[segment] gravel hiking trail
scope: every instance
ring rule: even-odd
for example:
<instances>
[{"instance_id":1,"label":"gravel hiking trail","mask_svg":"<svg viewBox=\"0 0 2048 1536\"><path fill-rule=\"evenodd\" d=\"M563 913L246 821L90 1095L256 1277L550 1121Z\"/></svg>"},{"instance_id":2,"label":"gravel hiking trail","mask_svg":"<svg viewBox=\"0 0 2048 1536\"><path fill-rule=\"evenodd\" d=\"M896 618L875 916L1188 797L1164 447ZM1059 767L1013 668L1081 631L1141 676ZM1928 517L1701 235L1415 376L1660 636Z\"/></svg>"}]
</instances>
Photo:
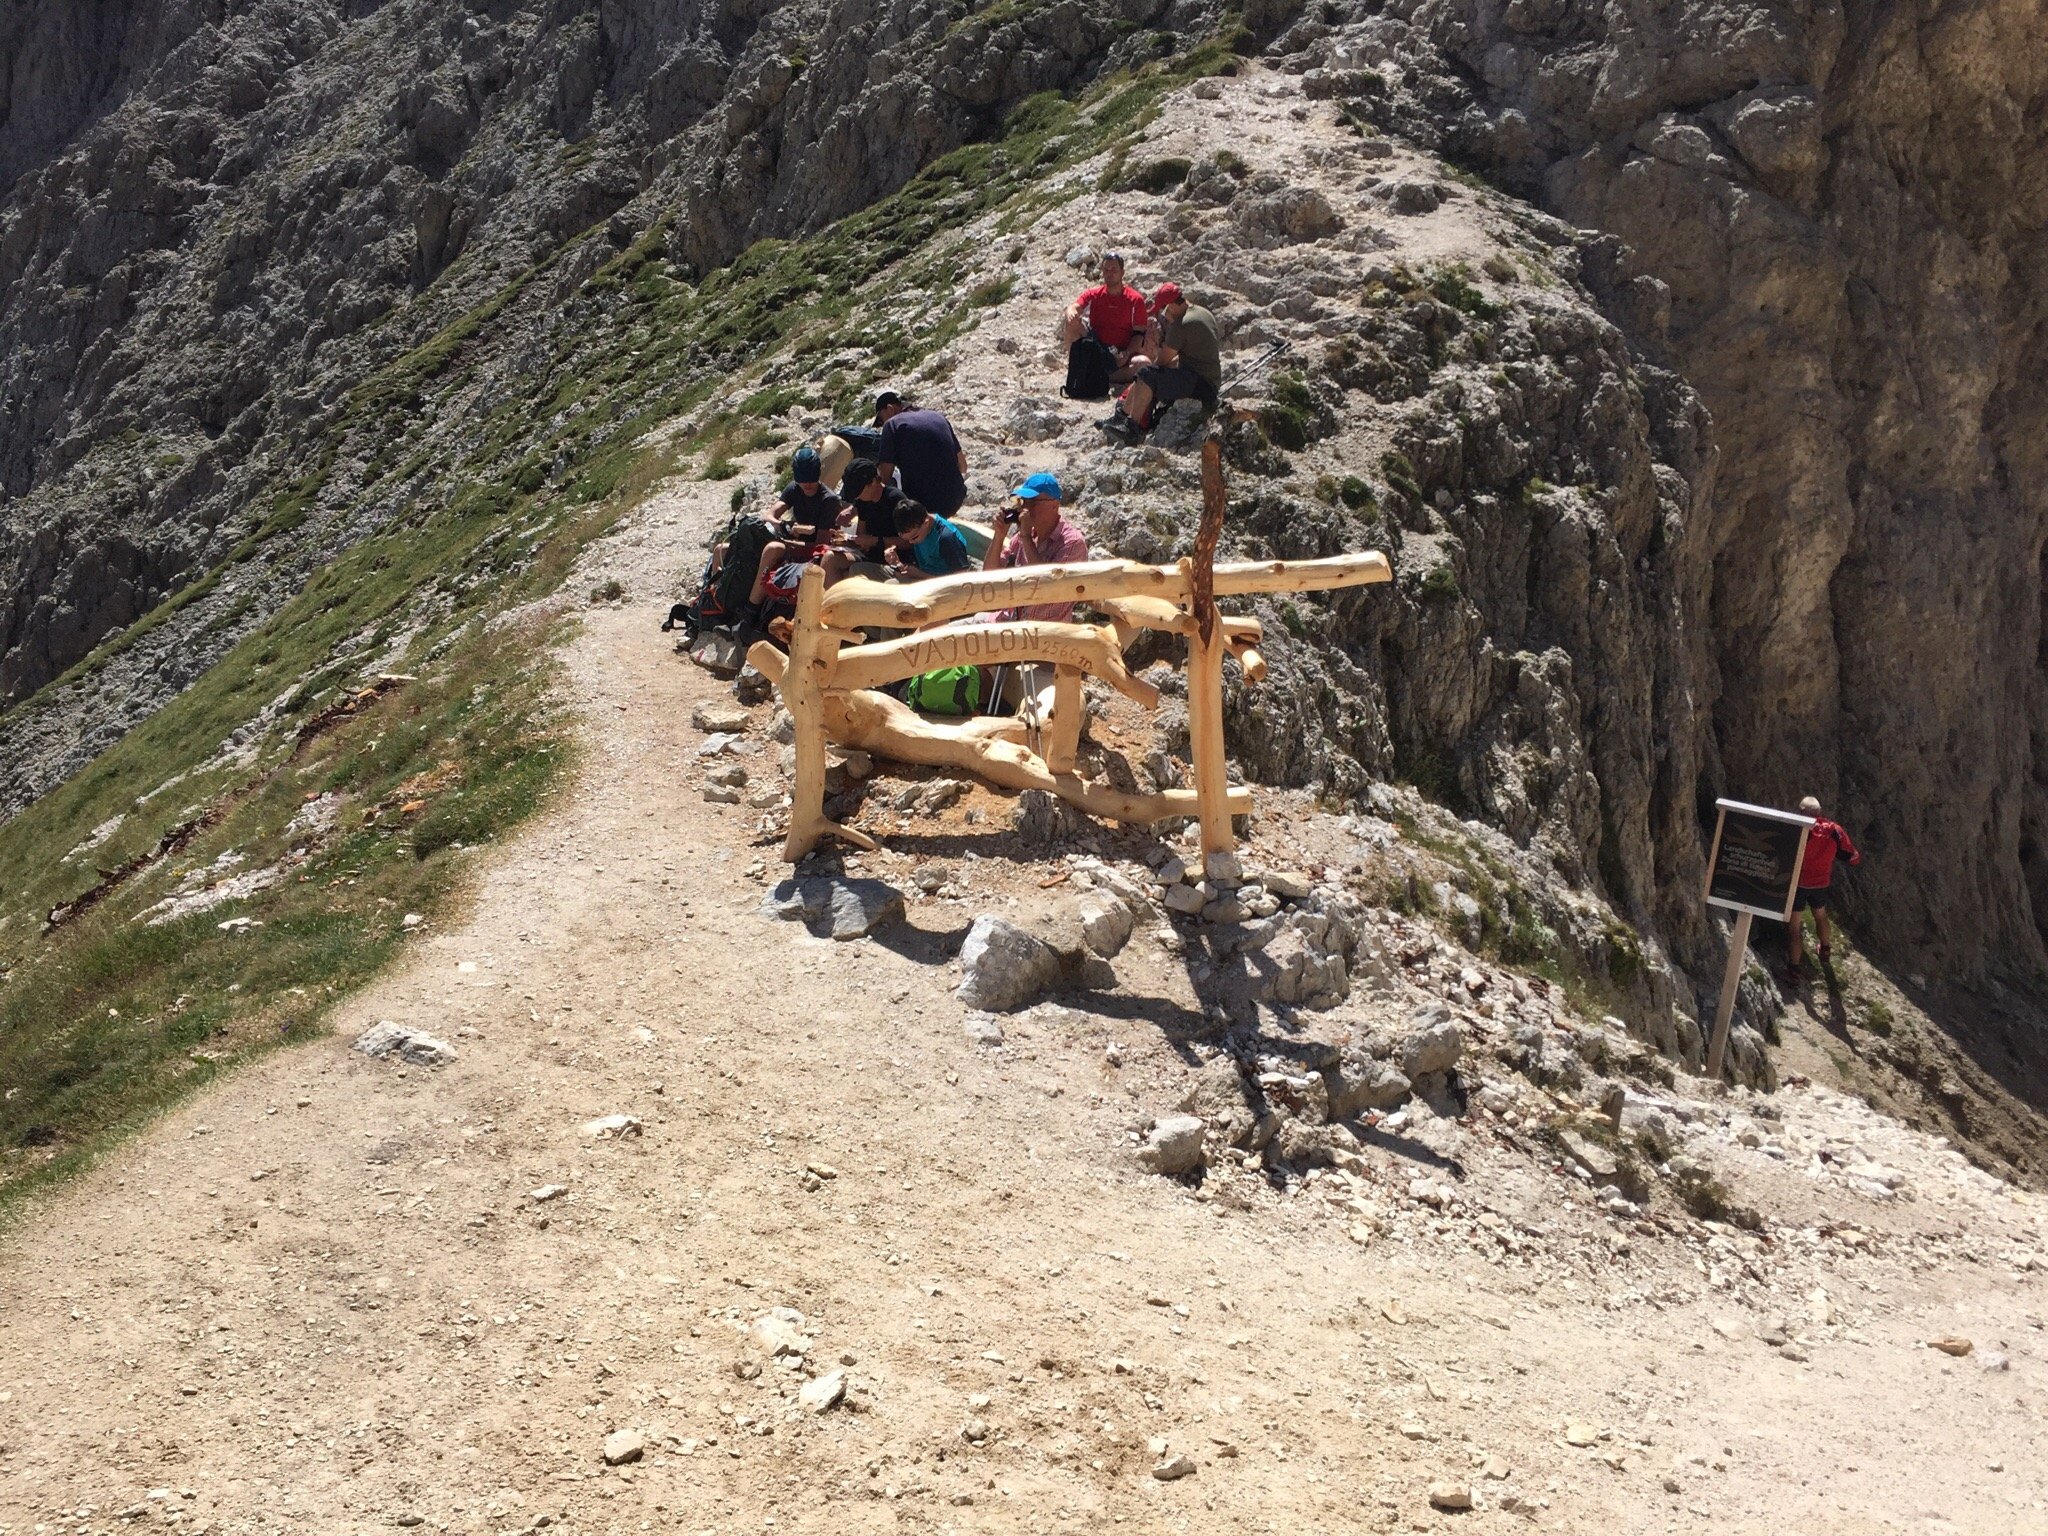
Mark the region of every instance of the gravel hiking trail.
<instances>
[{"instance_id":1,"label":"gravel hiking trail","mask_svg":"<svg viewBox=\"0 0 2048 1536\"><path fill-rule=\"evenodd\" d=\"M623 579L627 602L589 610L563 654L586 752L563 802L505 846L479 853L473 910L339 1010L331 1037L255 1064L166 1117L0 1239L0 1531L447 1532L1132 1531L2043 1531L2039 1287L1992 1266L1898 1269L1840 1288L1855 1334L1803 1365L1717 1331L1689 1266L1671 1303L1610 1312L1597 1279L1537 1287L1456 1242L1358 1245L1337 1225L1294 1219L1286 1201L1235 1209L1137 1169L1121 1131L1138 1105L1165 1106L1186 1068L1140 1017L1115 1020L1125 1062L1023 1017L996 1051L970 1041L950 990L959 908L914 899L904 928L839 945L756 913L779 852L746 809L704 803L691 709L730 692L674 655L655 623L728 495L713 484L663 489L590 555L582 580ZM460 1054L439 1068L363 1058L349 1042L383 1019L431 1030ZM2011 1360L2000 1373L1922 1347L1932 1335L1966 1334ZM985 860L987 888L1036 886L1035 871ZM637 1116L640 1135L592 1136L588 1121ZM871 872L910 885L902 852Z\"/></svg>"}]
</instances>

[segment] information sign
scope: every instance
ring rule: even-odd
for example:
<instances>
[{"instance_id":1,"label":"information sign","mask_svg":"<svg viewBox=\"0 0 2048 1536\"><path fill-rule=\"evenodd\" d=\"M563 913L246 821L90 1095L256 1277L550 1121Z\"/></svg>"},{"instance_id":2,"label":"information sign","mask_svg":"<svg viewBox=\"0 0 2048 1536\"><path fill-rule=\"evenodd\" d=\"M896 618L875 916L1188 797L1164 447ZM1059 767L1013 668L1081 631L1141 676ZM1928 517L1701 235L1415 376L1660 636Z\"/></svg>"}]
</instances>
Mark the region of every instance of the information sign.
<instances>
[{"instance_id":1,"label":"information sign","mask_svg":"<svg viewBox=\"0 0 2048 1536\"><path fill-rule=\"evenodd\" d=\"M1709 861L1705 900L1707 904L1785 922L1790 917L1806 840L1815 818L1721 798L1716 802L1719 814Z\"/></svg>"}]
</instances>

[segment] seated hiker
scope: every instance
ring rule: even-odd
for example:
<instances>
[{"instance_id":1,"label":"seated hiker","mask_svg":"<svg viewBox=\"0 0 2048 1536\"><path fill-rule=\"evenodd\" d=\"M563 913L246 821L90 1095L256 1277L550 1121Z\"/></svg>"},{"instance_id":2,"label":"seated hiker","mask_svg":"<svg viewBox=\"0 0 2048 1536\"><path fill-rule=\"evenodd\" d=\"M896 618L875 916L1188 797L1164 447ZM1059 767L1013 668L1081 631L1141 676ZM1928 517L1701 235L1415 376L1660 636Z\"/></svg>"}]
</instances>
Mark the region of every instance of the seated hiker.
<instances>
[{"instance_id":1,"label":"seated hiker","mask_svg":"<svg viewBox=\"0 0 2048 1536\"><path fill-rule=\"evenodd\" d=\"M808 446L798 449L792 460L793 481L778 494L779 517L775 519L779 536L767 543L760 552L748 601L754 605L765 601L770 575L787 564L801 564L823 552L837 526L841 499L822 486L820 455Z\"/></svg>"},{"instance_id":2,"label":"seated hiker","mask_svg":"<svg viewBox=\"0 0 2048 1536\"><path fill-rule=\"evenodd\" d=\"M884 480L899 474L903 493L943 517L952 515L964 504L967 494L965 478L967 460L949 420L938 411L919 408L890 390L877 397L875 419L882 432L878 453L878 472Z\"/></svg>"},{"instance_id":3,"label":"seated hiker","mask_svg":"<svg viewBox=\"0 0 2048 1536\"><path fill-rule=\"evenodd\" d=\"M1148 353L1144 350L1148 331L1148 308L1142 292L1126 283L1123 256L1110 251L1101 257L1101 283L1082 292L1066 310L1062 324L1062 337L1069 354L1069 381L1067 393L1074 398L1103 398L1109 386L1128 383ZM1085 342L1101 347L1105 352L1091 368L1076 353ZM1095 378L1101 377L1104 386L1098 391L1091 386Z\"/></svg>"},{"instance_id":4,"label":"seated hiker","mask_svg":"<svg viewBox=\"0 0 2048 1536\"><path fill-rule=\"evenodd\" d=\"M1214 315L1206 308L1188 303L1177 283L1161 283L1153 297L1153 309L1160 322L1160 349L1157 361L1142 367L1112 416L1099 424L1110 434L1126 442L1136 442L1152 427L1156 409L1182 399L1197 399L1207 410L1216 407L1221 387L1220 328Z\"/></svg>"},{"instance_id":5,"label":"seated hiker","mask_svg":"<svg viewBox=\"0 0 2048 1536\"><path fill-rule=\"evenodd\" d=\"M897 566L900 579L911 580L951 574L972 568L974 562L960 533L952 522L935 514L921 504L907 498L898 505L896 513L897 538L890 552L892 564Z\"/></svg>"},{"instance_id":6,"label":"seated hiker","mask_svg":"<svg viewBox=\"0 0 2048 1536\"><path fill-rule=\"evenodd\" d=\"M828 586L852 572L856 564L869 563L879 568L873 574L887 574L880 568L897 537L897 511L908 499L882 476L873 460L855 459L846 467L841 484L842 508L839 521L850 530L841 543L825 553L824 568Z\"/></svg>"},{"instance_id":7,"label":"seated hiker","mask_svg":"<svg viewBox=\"0 0 2048 1536\"><path fill-rule=\"evenodd\" d=\"M1062 514L1062 487L1056 475L1041 471L1030 476L1012 492L1012 500L997 517L983 567L987 570L1010 569L1030 565L1083 563L1091 557L1086 539ZM1021 619L1066 622L1073 618L1074 602L1030 604L992 616L997 620Z\"/></svg>"}]
</instances>

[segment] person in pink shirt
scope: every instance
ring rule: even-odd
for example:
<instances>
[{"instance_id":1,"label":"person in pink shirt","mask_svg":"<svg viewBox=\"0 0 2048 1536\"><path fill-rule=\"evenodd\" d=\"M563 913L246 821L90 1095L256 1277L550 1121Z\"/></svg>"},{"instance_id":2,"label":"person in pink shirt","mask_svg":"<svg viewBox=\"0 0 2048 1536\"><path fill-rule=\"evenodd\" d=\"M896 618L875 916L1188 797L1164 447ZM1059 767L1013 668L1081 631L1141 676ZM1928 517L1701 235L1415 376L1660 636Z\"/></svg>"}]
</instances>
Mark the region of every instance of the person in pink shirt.
<instances>
[{"instance_id":1,"label":"person in pink shirt","mask_svg":"<svg viewBox=\"0 0 2048 1536\"><path fill-rule=\"evenodd\" d=\"M1817 818L1807 837L1787 942L1788 966L1796 973L1804 967L1803 911L1813 911L1817 943L1815 952L1824 966L1830 959L1830 925L1827 906L1834 866L1839 855L1845 855L1852 866L1860 863L1860 854L1841 825L1820 815L1821 806L1816 797L1808 796L1800 802L1801 813Z\"/></svg>"},{"instance_id":2,"label":"person in pink shirt","mask_svg":"<svg viewBox=\"0 0 2048 1536\"><path fill-rule=\"evenodd\" d=\"M1012 492L1014 503L997 517L983 569L996 570L1032 565L1073 564L1089 561L1090 553L1086 537L1062 515L1062 488L1056 475L1046 472L1034 473ZM1075 604L1067 602L1029 605L993 616L997 620L1017 619L1071 622Z\"/></svg>"}]
</instances>

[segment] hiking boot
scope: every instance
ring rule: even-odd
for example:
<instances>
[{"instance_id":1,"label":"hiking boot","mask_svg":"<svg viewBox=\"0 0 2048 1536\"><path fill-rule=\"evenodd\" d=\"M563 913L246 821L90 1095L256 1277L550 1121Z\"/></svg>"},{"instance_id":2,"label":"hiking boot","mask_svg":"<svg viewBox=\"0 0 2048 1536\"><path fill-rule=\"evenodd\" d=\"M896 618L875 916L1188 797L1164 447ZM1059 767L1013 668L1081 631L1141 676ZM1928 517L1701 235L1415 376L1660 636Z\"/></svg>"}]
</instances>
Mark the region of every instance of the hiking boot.
<instances>
[{"instance_id":1,"label":"hiking boot","mask_svg":"<svg viewBox=\"0 0 2048 1536\"><path fill-rule=\"evenodd\" d=\"M1816 949L1817 958L1822 965L1827 965L1831 958L1831 947L1824 943L1818 945Z\"/></svg>"},{"instance_id":2,"label":"hiking boot","mask_svg":"<svg viewBox=\"0 0 2048 1536\"><path fill-rule=\"evenodd\" d=\"M1143 439L1143 431L1127 417L1120 416L1105 424L1102 429L1111 437L1128 445L1134 445Z\"/></svg>"}]
</instances>

